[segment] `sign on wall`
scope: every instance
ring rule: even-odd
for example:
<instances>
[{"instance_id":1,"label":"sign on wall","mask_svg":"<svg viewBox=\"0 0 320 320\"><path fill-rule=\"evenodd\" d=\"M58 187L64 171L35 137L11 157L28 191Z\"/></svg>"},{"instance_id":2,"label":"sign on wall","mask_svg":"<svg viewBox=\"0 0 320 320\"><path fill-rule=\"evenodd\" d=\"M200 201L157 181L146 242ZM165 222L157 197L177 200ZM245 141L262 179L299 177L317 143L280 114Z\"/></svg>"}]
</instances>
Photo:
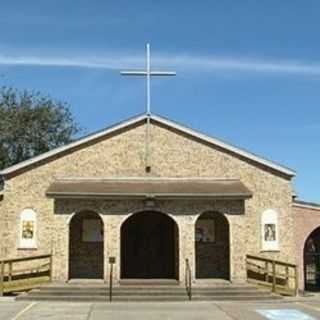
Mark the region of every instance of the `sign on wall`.
<instances>
[{"instance_id":1,"label":"sign on wall","mask_svg":"<svg viewBox=\"0 0 320 320\"><path fill-rule=\"evenodd\" d=\"M197 221L196 228L196 233L195 237L197 242L215 242L215 220L213 219L200 219Z\"/></svg>"},{"instance_id":2,"label":"sign on wall","mask_svg":"<svg viewBox=\"0 0 320 320\"><path fill-rule=\"evenodd\" d=\"M83 220L82 229L82 241L85 242L102 242L103 240L103 228L102 223L100 219L85 219Z\"/></svg>"}]
</instances>

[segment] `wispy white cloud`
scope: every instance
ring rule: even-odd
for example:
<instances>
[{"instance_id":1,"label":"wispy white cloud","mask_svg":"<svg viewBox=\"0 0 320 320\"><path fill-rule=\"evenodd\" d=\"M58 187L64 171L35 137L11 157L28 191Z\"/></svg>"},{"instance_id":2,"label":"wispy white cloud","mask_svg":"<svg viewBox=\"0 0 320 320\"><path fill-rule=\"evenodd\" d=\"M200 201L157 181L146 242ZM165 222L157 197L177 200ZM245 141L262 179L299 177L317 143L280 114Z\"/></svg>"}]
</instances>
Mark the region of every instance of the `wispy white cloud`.
<instances>
[{"instance_id":1,"label":"wispy white cloud","mask_svg":"<svg viewBox=\"0 0 320 320\"><path fill-rule=\"evenodd\" d=\"M153 64L160 68L174 68L181 69L188 71L214 72L219 71L258 73L287 74L312 75L320 75L320 63L306 63L301 61L285 60L270 60L230 57L208 56L184 55L158 55L153 59ZM55 56L31 56L27 55L23 56L13 55L0 55L0 65L25 66L69 67L81 68L104 69L114 70L126 68L139 68L144 66L144 58L141 56L117 53L100 57L86 55L85 57Z\"/></svg>"}]
</instances>

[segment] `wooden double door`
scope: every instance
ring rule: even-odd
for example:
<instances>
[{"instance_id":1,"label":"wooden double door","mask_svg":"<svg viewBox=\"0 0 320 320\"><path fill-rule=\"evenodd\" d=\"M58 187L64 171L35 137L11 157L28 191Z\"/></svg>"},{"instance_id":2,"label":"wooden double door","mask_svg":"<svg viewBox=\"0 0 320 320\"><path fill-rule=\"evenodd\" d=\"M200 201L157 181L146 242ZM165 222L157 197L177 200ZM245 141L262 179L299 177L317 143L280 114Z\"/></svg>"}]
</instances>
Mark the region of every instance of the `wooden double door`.
<instances>
[{"instance_id":1,"label":"wooden double door","mask_svg":"<svg viewBox=\"0 0 320 320\"><path fill-rule=\"evenodd\" d=\"M149 211L136 214L129 218L124 224L121 229L121 278L132 279L173 279L177 278L178 268L178 232L177 227L173 219L164 214L156 212Z\"/></svg>"}]
</instances>

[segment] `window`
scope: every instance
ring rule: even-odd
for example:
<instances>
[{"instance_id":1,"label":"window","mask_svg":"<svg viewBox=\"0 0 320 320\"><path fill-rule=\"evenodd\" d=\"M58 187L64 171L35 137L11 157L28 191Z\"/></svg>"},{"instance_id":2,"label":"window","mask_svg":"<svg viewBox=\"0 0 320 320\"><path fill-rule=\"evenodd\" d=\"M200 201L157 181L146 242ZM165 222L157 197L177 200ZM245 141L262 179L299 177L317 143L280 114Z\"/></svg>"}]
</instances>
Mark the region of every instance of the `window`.
<instances>
[{"instance_id":1,"label":"window","mask_svg":"<svg viewBox=\"0 0 320 320\"><path fill-rule=\"evenodd\" d=\"M36 248L36 213L31 209L26 209L22 211L20 220L19 239L19 247L22 248Z\"/></svg>"},{"instance_id":2,"label":"window","mask_svg":"<svg viewBox=\"0 0 320 320\"><path fill-rule=\"evenodd\" d=\"M82 224L82 241L85 242L103 242L103 227L101 219L83 219Z\"/></svg>"},{"instance_id":3,"label":"window","mask_svg":"<svg viewBox=\"0 0 320 320\"><path fill-rule=\"evenodd\" d=\"M196 242L215 242L215 221L213 217L211 216L205 215L207 216L200 216L196 222L195 239Z\"/></svg>"},{"instance_id":4,"label":"window","mask_svg":"<svg viewBox=\"0 0 320 320\"><path fill-rule=\"evenodd\" d=\"M278 251L279 249L279 244L278 223L278 214L275 210L269 209L265 211L264 211L262 215L261 224L262 247L263 252L264 251Z\"/></svg>"}]
</instances>

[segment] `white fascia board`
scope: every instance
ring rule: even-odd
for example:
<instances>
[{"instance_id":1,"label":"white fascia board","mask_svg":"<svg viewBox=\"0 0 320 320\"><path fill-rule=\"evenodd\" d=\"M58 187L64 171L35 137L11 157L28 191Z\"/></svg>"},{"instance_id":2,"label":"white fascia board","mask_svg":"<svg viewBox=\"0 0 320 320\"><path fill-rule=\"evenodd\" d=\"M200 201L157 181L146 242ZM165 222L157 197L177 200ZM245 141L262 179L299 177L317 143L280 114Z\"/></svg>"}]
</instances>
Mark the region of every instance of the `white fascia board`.
<instances>
[{"instance_id":1,"label":"white fascia board","mask_svg":"<svg viewBox=\"0 0 320 320\"><path fill-rule=\"evenodd\" d=\"M304 208L308 209L320 211L320 206L314 205L314 206L310 204L306 204L296 203L294 201L293 206L296 207Z\"/></svg>"}]
</instances>

